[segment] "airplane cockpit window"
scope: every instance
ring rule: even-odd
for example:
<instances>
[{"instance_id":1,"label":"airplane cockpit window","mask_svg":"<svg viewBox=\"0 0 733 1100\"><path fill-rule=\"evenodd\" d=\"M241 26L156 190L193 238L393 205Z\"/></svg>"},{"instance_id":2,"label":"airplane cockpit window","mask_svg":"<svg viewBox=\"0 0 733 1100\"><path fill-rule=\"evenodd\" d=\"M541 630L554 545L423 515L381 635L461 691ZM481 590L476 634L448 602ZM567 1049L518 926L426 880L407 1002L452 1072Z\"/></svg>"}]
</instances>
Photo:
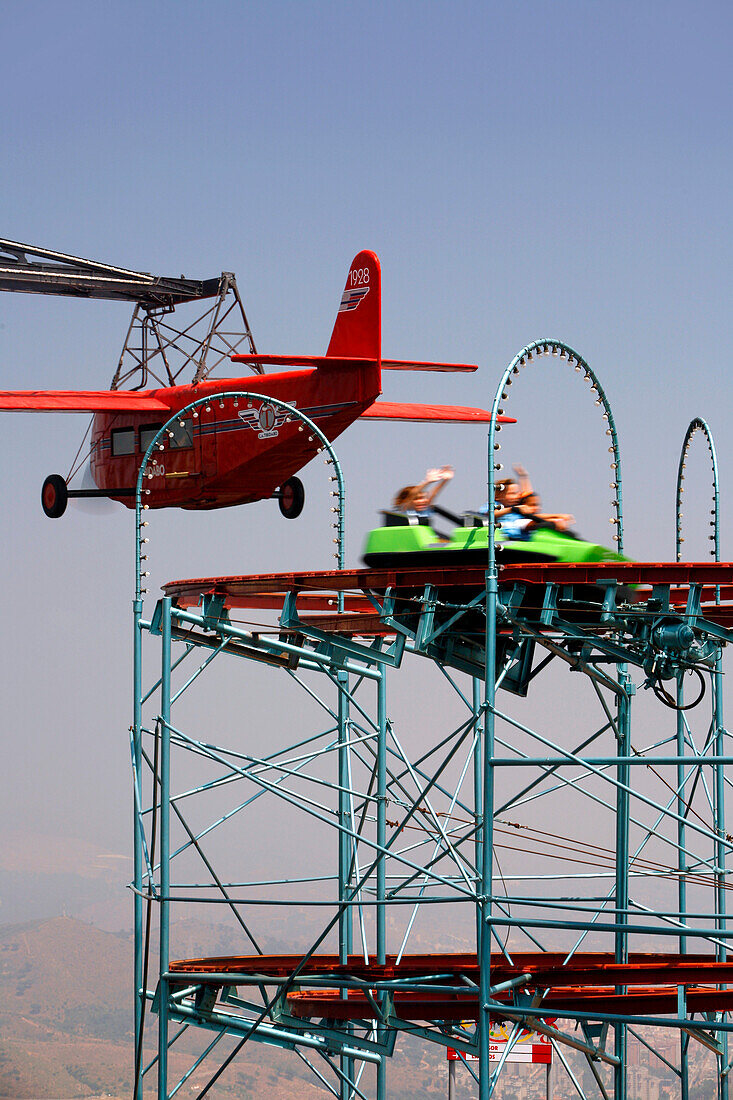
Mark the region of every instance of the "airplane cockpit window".
<instances>
[{"instance_id":1,"label":"airplane cockpit window","mask_svg":"<svg viewBox=\"0 0 733 1100\"><path fill-rule=\"evenodd\" d=\"M189 417L182 421L178 420L174 421L169 430L173 433L169 440L169 446L173 449L181 449L193 447L193 428L192 419Z\"/></svg>"},{"instance_id":2,"label":"airplane cockpit window","mask_svg":"<svg viewBox=\"0 0 733 1100\"><path fill-rule=\"evenodd\" d=\"M147 424L140 427L140 449L143 456L160 429L164 426L161 422L156 424Z\"/></svg>"},{"instance_id":3,"label":"airplane cockpit window","mask_svg":"<svg viewBox=\"0 0 733 1100\"><path fill-rule=\"evenodd\" d=\"M135 431L133 427L112 430L111 435L111 452L113 456L130 455L135 453Z\"/></svg>"}]
</instances>

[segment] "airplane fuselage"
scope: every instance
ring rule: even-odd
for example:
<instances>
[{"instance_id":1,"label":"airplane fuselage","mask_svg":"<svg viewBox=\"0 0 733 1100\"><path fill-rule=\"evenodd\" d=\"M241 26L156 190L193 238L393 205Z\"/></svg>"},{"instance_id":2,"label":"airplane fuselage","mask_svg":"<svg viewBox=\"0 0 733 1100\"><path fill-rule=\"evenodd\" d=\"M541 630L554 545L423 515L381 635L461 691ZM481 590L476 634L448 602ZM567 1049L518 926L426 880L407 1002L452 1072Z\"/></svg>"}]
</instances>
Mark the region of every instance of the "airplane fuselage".
<instances>
[{"instance_id":1,"label":"airplane fuselage","mask_svg":"<svg viewBox=\"0 0 733 1100\"><path fill-rule=\"evenodd\" d=\"M92 433L92 473L98 488L130 507L135 507L129 489L135 487L141 463L150 441L171 415L206 397L209 401L175 421L161 451L156 449L146 466L144 481L144 502L153 508L175 506L198 509L230 506L266 498L314 457L321 445L297 417L287 420L284 410L246 397L221 399L221 393L260 393L293 405L315 423L331 442L373 404L380 392L380 368L343 365L229 379L208 380L195 385L164 388L150 393L166 405L170 412L104 412L95 414ZM116 496L115 490L128 490L124 495Z\"/></svg>"}]
</instances>

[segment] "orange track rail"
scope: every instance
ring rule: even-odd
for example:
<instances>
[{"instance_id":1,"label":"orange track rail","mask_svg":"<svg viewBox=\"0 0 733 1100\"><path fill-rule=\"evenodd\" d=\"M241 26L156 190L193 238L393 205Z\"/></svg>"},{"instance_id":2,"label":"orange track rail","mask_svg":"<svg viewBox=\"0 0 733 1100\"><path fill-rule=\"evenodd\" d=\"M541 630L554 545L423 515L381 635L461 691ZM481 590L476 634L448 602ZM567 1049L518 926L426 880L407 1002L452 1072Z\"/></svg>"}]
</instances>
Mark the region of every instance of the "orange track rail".
<instances>
[{"instance_id":1,"label":"orange track rail","mask_svg":"<svg viewBox=\"0 0 733 1100\"><path fill-rule=\"evenodd\" d=\"M627 964L617 964L610 953L580 953L565 962L565 953L540 952L515 955L511 966L501 954L492 957L492 982L497 985L529 974L525 988L548 990L542 1003L543 1010L595 1012L622 1012L637 1015L675 1014L678 1007L678 986L685 986L688 1012L732 1010L733 990L719 987L733 982L733 961L719 962L712 955L632 953ZM214 985L237 985L237 978L285 979L297 970L298 980L307 984L308 977L359 979L370 983L436 977L430 984L458 985L466 979L478 983L479 972L475 953L404 955L397 965L395 956L389 956L385 965L366 964L360 956L351 956L344 966L335 955L316 955L303 964L299 955L253 956L227 956L182 960L171 963L170 972L187 984L194 980ZM395 992L395 1013L408 1020L475 1019L478 1009L477 990L464 994L410 991ZM376 1014L362 991L351 990L345 1000L335 988L289 992L287 1001L294 1016L368 1020ZM498 993L494 999L512 1006L512 993ZM626 986L629 992L618 994L617 986Z\"/></svg>"},{"instance_id":2,"label":"orange track rail","mask_svg":"<svg viewBox=\"0 0 733 1100\"><path fill-rule=\"evenodd\" d=\"M453 566L433 569L398 568L311 572L294 572L185 579L168 582L162 588L182 607L196 606L203 596L221 596L228 608L280 610L287 592L297 592L299 609L303 612L335 613L335 593L346 592L344 616L317 620L321 627L345 633L384 633L373 605L364 593L392 588L396 595L422 590L428 584L436 586L450 598L451 590L482 589L485 583L485 569L479 566ZM597 584L612 578L622 585L637 585L636 604L644 604L654 585L670 585L670 603L677 612L684 608L691 584L702 585L701 600L705 616L719 625L733 626L733 563L626 562L622 563L528 564L500 566L499 579L502 586L515 583L573 585Z\"/></svg>"}]
</instances>

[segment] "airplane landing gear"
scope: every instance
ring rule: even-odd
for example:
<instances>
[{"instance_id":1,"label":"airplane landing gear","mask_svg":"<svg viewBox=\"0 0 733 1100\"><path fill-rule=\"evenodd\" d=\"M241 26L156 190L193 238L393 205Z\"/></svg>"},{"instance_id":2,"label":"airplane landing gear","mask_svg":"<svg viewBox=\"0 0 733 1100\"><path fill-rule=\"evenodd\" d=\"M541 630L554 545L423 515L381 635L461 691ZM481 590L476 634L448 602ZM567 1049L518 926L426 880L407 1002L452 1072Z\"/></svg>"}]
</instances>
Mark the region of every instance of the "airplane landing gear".
<instances>
[{"instance_id":1,"label":"airplane landing gear","mask_svg":"<svg viewBox=\"0 0 733 1100\"><path fill-rule=\"evenodd\" d=\"M68 499L68 491L65 479L61 475L53 474L47 477L43 484L41 495L42 508L48 518L60 518L66 510Z\"/></svg>"},{"instance_id":2,"label":"airplane landing gear","mask_svg":"<svg viewBox=\"0 0 733 1100\"><path fill-rule=\"evenodd\" d=\"M278 502L281 513L285 518L294 519L300 515L303 509L305 498L305 490L302 481L296 477L291 477L281 486L278 495Z\"/></svg>"}]
</instances>

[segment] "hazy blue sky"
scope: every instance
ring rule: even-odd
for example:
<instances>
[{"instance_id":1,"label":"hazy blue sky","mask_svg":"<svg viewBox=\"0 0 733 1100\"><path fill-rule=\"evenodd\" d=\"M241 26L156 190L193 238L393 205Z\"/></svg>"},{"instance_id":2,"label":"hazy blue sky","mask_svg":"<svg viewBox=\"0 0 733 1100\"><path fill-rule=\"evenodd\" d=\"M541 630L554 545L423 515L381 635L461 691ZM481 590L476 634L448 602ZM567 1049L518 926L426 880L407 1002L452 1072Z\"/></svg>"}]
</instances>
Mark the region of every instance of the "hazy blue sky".
<instances>
[{"instance_id":1,"label":"hazy blue sky","mask_svg":"<svg viewBox=\"0 0 733 1100\"><path fill-rule=\"evenodd\" d=\"M733 482L729 319L731 286L731 6L722 2L409 2L371 3L11 2L0 3L1 230L5 237L157 273L210 277L234 269L261 351L318 353L325 348L351 256L372 247L383 261L383 350L394 357L476 360L477 376L387 377L385 396L481 404L490 401L501 369L525 343L548 334L568 341L594 365L613 404L623 447L629 554L660 559L673 557L673 485L683 433L693 414L707 417L717 439L722 474L724 552L732 544L728 488ZM4 606L4 782L0 826L79 836L87 827L102 845L130 850L128 750L133 529L127 510L94 516L72 509L57 523L42 516L38 492L47 472L67 472L86 425L85 417L2 416ZM584 386L554 363L523 378L509 408L521 422L502 436L507 459L526 463L550 507L575 512L584 535L608 542L609 491L604 428ZM298 525L288 526L271 502L216 515L158 514L153 521L153 578L330 565L323 466L305 472L311 505ZM7 294L0 299L0 385L96 388L109 384L129 320L126 306ZM349 485L349 560L357 563L363 531L397 486L417 478L429 463L453 461L458 473L445 502L460 508L484 499L485 441L482 429L361 425L352 428L337 445ZM690 539L692 557L707 555L706 534ZM709 493L709 477L699 462L699 491Z\"/></svg>"}]
</instances>

